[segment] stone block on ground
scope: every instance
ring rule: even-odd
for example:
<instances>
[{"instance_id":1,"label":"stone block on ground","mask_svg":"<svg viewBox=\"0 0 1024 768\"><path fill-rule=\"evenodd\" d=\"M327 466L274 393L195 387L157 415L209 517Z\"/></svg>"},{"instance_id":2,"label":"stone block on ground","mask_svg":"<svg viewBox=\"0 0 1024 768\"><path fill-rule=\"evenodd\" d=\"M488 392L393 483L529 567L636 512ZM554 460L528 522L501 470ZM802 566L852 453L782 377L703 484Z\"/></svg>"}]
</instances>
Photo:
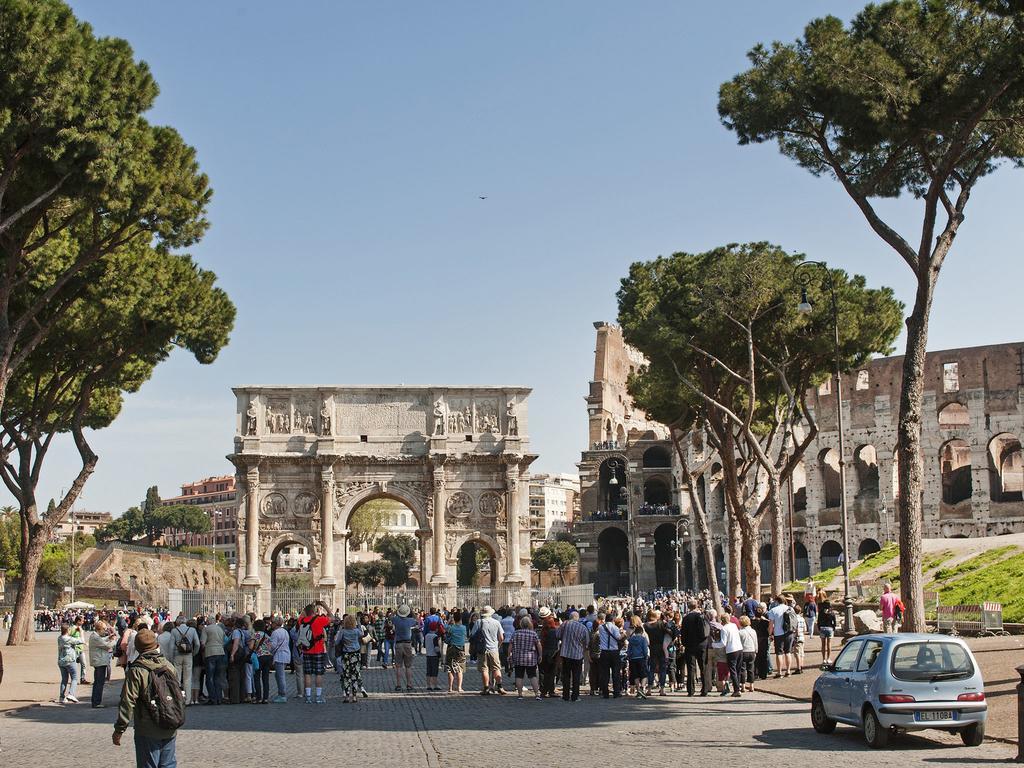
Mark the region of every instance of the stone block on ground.
<instances>
[{"instance_id":1,"label":"stone block on ground","mask_svg":"<svg viewBox=\"0 0 1024 768\"><path fill-rule=\"evenodd\" d=\"M858 634L881 632L883 628L882 620L874 610L867 609L856 612L853 616L855 629Z\"/></svg>"}]
</instances>

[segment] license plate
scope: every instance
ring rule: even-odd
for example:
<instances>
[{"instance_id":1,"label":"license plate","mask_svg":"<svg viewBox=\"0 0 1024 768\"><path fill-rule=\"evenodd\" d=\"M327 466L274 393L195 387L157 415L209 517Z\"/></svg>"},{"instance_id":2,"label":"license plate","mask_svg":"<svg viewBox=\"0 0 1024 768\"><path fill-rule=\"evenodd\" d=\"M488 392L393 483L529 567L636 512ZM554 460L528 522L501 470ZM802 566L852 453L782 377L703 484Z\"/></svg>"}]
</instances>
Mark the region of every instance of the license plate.
<instances>
[{"instance_id":1,"label":"license plate","mask_svg":"<svg viewBox=\"0 0 1024 768\"><path fill-rule=\"evenodd\" d=\"M955 720L955 712L950 710L938 710L934 711L921 711L915 712L915 719L921 722Z\"/></svg>"}]
</instances>

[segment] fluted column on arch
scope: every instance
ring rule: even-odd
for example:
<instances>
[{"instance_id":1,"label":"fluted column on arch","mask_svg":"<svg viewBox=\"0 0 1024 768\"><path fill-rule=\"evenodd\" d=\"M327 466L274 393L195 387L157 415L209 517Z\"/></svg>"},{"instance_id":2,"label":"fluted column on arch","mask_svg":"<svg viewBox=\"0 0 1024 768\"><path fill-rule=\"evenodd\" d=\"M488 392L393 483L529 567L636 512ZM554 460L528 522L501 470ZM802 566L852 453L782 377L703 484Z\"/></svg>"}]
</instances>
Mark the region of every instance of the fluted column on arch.
<instances>
[{"instance_id":1,"label":"fluted column on arch","mask_svg":"<svg viewBox=\"0 0 1024 768\"><path fill-rule=\"evenodd\" d=\"M329 465L324 465L321 471L322 490L321 501L321 539L322 543L320 586L333 587L338 583L335 573L334 509L334 488L335 484L333 468Z\"/></svg>"},{"instance_id":2,"label":"fluted column on arch","mask_svg":"<svg viewBox=\"0 0 1024 768\"><path fill-rule=\"evenodd\" d=\"M520 480L520 468L518 462L506 466L506 481L507 511L506 515L507 529L507 557L505 581L509 583L520 583L524 581L520 568L520 518L522 503L522 484Z\"/></svg>"},{"instance_id":3,"label":"fluted column on arch","mask_svg":"<svg viewBox=\"0 0 1024 768\"><path fill-rule=\"evenodd\" d=\"M433 508L432 512L433 544L432 573L430 580L432 584L443 586L448 585L447 564L445 549L445 542L446 530L445 517L447 498L445 483L445 475L444 462L435 463L433 471Z\"/></svg>"},{"instance_id":4,"label":"fluted column on arch","mask_svg":"<svg viewBox=\"0 0 1024 768\"><path fill-rule=\"evenodd\" d=\"M246 492L245 531L245 565L242 586L259 587L261 583L259 572L259 505L260 473L258 464L252 464L247 469L245 474Z\"/></svg>"}]
</instances>

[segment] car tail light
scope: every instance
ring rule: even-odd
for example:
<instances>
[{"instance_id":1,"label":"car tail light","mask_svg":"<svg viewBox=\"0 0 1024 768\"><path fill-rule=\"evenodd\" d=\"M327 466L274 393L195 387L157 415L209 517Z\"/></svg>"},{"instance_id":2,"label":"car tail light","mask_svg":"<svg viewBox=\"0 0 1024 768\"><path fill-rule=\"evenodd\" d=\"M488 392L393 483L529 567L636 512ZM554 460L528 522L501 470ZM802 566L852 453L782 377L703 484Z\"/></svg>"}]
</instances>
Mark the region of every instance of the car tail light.
<instances>
[{"instance_id":1,"label":"car tail light","mask_svg":"<svg viewBox=\"0 0 1024 768\"><path fill-rule=\"evenodd\" d=\"M963 693L958 696L958 701L977 702L985 701L985 694L982 692L973 692L969 693Z\"/></svg>"},{"instance_id":2,"label":"car tail light","mask_svg":"<svg viewBox=\"0 0 1024 768\"><path fill-rule=\"evenodd\" d=\"M905 703L911 703L915 701L914 697L910 695L900 694L881 694L879 697L880 702L884 704Z\"/></svg>"}]
</instances>

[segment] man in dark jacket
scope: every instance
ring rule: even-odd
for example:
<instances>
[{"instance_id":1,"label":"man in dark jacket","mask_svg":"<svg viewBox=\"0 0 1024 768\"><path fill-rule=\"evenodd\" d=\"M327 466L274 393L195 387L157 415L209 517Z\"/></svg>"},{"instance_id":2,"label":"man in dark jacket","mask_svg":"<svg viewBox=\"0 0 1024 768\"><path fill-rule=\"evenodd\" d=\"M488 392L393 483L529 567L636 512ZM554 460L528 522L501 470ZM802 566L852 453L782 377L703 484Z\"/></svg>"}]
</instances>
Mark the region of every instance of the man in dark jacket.
<instances>
[{"instance_id":1,"label":"man in dark jacket","mask_svg":"<svg viewBox=\"0 0 1024 768\"><path fill-rule=\"evenodd\" d=\"M127 668L112 739L114 745L119 746L123 735L130 722L134 722L134 740L136 752L136 763L139 768L176 768L175 741L177 731L164 729L153 720L144 698L150 689L150 671L159 666L166 666L174 675L174 669L160 652L155 634L150 629L140 629L135 638L135 646L140 656Z\"/></svg>"},{"instance_id":2,"label":"man in dark jacket","mask_svg":"<svg viewBox=\"0 0 1024 768\"><path fill-rule=\"evenodd\" d=\"M701 696L708 696L708 681L704 673L710 630L708 623L698 607L697 601L692 599L688 603L688 613L682 618L680 632L680 639L684 647L684 662L686 669L686 677L687 693L691 698L695 693L695 682L698 668L701 672Z\"/></svg>"}]
</instances>

